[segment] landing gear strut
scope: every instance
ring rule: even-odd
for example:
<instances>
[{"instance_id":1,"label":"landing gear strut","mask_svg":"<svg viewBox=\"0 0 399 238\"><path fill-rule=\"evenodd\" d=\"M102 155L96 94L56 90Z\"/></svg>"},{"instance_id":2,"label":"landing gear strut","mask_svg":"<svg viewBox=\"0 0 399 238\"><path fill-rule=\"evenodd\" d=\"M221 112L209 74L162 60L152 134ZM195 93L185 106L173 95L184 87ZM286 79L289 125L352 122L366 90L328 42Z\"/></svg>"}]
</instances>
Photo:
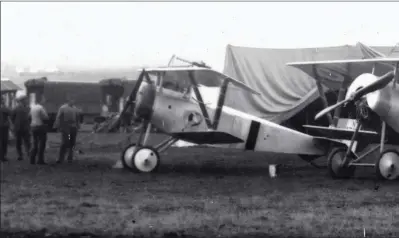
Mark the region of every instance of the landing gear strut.
<instances>
[{"instance_id":1,"label":"landing gear strut","mask_svg":"<svg viewBox=\"0 0 399 238\"><path fill-rule=\"evenodd\" d=\"M148 137L149 132L148 125L145 137L142 144L143 133L140 134L137 144L133 143L129 145L122 151L121 158L123 167L133 172L140 173L145 173L156 172L160 165L160 153L165 150L172 146L177 140L176 138L170 137L162 142L158 145L154 147L148 146L145 145Z\"/></svg>"}]
</instances>

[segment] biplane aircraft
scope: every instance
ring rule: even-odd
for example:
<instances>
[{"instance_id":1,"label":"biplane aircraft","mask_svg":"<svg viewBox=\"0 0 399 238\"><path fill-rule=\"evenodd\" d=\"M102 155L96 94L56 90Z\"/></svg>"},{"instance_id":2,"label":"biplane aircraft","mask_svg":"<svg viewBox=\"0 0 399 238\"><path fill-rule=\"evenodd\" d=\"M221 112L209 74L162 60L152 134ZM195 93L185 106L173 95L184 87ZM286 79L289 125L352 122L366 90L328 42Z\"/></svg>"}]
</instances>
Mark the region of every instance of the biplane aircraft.
<instances>
[{"instance_id":1,"label":"biplane aircraft","mask_svg":"<svg viewBox=\"0 0 399 238\"><path fill-rule=\"evenodd\" d=\"M384 149L387 145L391 145L395 148L399 143L399 74L398 70L399 58L392 58L378 57L378 58L358 60L343 60L289 63L288 65L300 69L316 80L320 96L324 103L325 109L318 113L314 119L327 115L330 126L326 127L310 125L303 125L316 140L325 140L329 144L328 155L328 169L331 176L335 178L345 178L352 177L357 166L365 166L374 167L378 178L393 180L399 178L399 149ZM350 128L337 127L340 118L342 106L349 107L355 112L353 118L348 119L355 124ZM336 104L329 106L327 100L324 96L325 88L329 90L339 90L338 99ZM375 163L360 163L366 156L380 148L380 154ZM365 153L357 154L368 146L377 144Z\"/></svg>"},{"instance_id":2,"label":"biplane aircraft","mask_svg":"<svg viewBox=\"0 0 399 238\"><path fill-rule=\"evenodd\" d=\"M222 73L216 71L206 66L197 63L190 66L149 68L142 69L136 84L124 106L120 116L128 110L134 115L136 121L140 121L143 129L136 143L132 143L124 149L121 155L121 160L123 167L135 172L151 172L156 171L160 163L160 157L159 153L167 149L179 140L197 144L203 144L220 147L247 150L283 153L304 155L321 156L325 154L324 148L317 146L315 142L314 137L249 114L224 106L225 97L227 90L243 90L252 94L259 94L256 90ZM148 146L147 142L152 126L159 131L169 135L170 137L155 147ZM201 87L211 87L219 89L219 95L216 104L209 104L203 99L209 95L201 93Z\"/></svg>"}]
</instances>

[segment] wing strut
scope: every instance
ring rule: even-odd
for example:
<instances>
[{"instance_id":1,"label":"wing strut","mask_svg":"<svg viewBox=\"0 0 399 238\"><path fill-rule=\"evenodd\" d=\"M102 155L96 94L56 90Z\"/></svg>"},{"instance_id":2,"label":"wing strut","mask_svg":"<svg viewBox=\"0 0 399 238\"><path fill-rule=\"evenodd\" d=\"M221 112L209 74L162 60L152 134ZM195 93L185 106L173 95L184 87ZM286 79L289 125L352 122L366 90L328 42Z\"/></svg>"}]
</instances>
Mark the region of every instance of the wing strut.
<instances>
[{"instance_id":1,"label":"wing strut","mask_svg":"<svg viewBox=\"0 0 399 238\"><path fill-rule=\"evenodd\" d=\"M214 116L213 125L213 129L216 130L218 126L224 104L226 96L227 89L228 87L229 81L228 79L224 79L221 87L218 99L216 110Z\"/></svg>"},{"instance_id":2,"label":"wing strut","mask_svg":"<svg viewBox=\"0 0 399 238\"><path fill-rule=\"evenodd\" d=\"M321 80L316 80L316 83L319 93L321 99L324 107L327 108L329 106L328 103L326 96L321 83ZM312 69L314 74L317 77L315 78L319 78L318 71L317 73L316 65L313 65ZM330 125L333 125L333 120L331 114L330 112L327 116Z\"/></svg>"},{"instance_id":3,"label":"wing strut","mask_svg":"<svg viewBox=\"0 0 399 238\"><path fill-rule=\"evenodd\" d=\"M189 77L193 86L193 89L200 107L200 109L204 117L208 128L212 128L212 124L207 110L201 94L198 88L198 85L195 79L192 71L189 72Z\"/></svg>"},{"instance_id":4,"label":"wing strut","mask_svg":"<svg viewBox=\"0 0 399 238\"><path fill-rule=\"evenodd\" d=\"M213 122L211 121L200 91L199 90L197 85L198 85L196 81L192 72L189 72L189 76L192 84L193 86L194 92L197 98L199 105L204 117L208 128L211 129L216 130L219 124L220 118L222 113L222 109L224 105L225 100L228 87L228 86L230 82L229 78L225 78L222 83L219 94L216 108L213 120Z\"/></svg>"}]
</instances>

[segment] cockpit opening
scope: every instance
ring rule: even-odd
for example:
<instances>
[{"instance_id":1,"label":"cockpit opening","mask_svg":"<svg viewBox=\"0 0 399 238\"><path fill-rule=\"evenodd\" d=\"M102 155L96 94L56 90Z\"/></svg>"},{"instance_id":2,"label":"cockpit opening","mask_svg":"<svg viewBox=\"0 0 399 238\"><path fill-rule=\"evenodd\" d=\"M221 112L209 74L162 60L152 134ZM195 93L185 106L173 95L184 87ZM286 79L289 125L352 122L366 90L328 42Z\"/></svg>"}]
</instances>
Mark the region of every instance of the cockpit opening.
<instances>
[{"instance_id":1,"label":"cockpit opening","mask_svg":"<svg viewBox=\"0 0 399 238\"><path fill-rule=\"evenodd\" d=\"M162 84L162 88L165 89L169 90L182 95L185 96L190 97L192 90L192 86L190 81L187 75L187 78L182 78L180 74L179 77L176 75L171 74L167 74L163 77Z\"/></svg>"}]
</instances>

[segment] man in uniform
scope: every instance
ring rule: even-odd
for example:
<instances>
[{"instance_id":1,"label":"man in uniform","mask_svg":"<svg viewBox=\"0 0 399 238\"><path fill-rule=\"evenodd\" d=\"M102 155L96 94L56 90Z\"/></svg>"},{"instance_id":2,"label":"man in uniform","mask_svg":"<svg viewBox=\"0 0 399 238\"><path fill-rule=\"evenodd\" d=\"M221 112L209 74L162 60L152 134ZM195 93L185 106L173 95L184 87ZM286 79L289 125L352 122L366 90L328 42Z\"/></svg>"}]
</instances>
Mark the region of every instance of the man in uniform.
<instances>
[{"instance_id":1,"label":"man in uniform","mask_svg":"<svg viewBox=\"0 0 399 238\"><path fill-rule=\"evenodd\" d=\"M16 98L17 102L17 106L12 110L11 120L13 123L14 134L16 138L16 148L18 156L18 160L23 160L22 144L23 142L26 150L26 154L29 155L31 145L30 142L30 109L28 103L27 97L24 95L22 95Z\"/></svg>"},{"instance_id":2,"label":"man in uniform","mask_svg":"<svg viewBox=\"0 0 399 238\"><path fill-rule=\"evenodd\" d=\"M0 111L0 160L3 162L7 161L7 157L8 143L9 138L10 120L11 110L5 106L5 99L2 95L0 98L1 102L0 103L1 104Z\"/></svg>"},{"instance_id":3,"label":"man in uniform","mask_svg":"<svg viewBox=\"0 0 399 238\"><path fill-rule=\"evenodd\" d=\"M67 102L59 108L54 125L54 128L58 130L61 134L61 145L59 153L59 157L57 161L58 165L64 161L65 154L68 149L68 162L72 162L73 158L73 151L76 141L77 133L80 127L80 111L75 107L75 103L72 97L68 95Z\"/></svg>"}]
</instances>

